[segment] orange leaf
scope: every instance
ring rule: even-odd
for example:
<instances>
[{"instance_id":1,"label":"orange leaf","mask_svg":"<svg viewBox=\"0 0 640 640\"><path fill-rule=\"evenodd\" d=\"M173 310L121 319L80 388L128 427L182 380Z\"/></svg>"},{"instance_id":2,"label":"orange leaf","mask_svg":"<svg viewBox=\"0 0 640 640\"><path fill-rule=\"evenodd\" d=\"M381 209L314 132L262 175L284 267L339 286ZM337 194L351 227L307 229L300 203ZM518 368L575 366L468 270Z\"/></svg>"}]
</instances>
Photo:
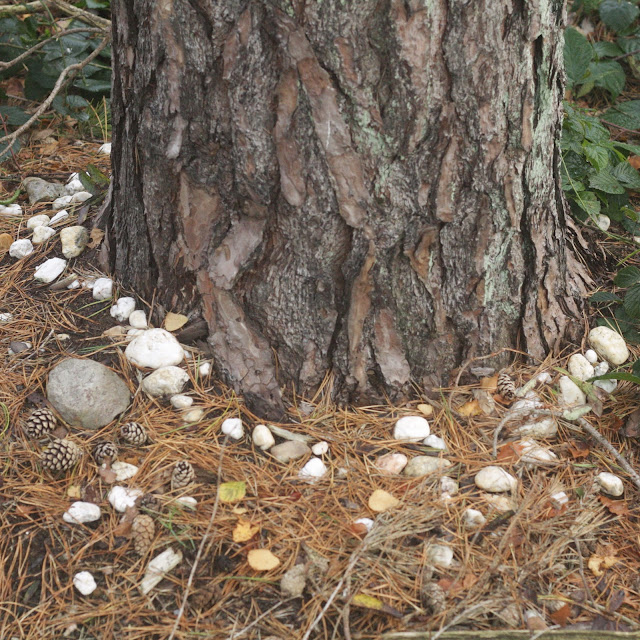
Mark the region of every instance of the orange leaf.
<instances>
[{"instance_id":1,"label":"orange leaf","mask_svg":"<svg viewBox=\"0 0 640 640\"><path fill-rule=\"evenodd\" d=\"M508 462L515 461L519 460L522 454L522 446L517 443L507 443L499 448L496 460L503 462Z\"/></svg>"},{"instance_id":2,"label":"orange leaf","mask_svg":"<svg viewBox=\"0 0 640 640\"><path fill-rule=\"evenodd\" d=\"M498 374L496 373L494 376L482 378L480 381L480 387L484 389L495 391L497 387Z\"/></svg>"},{"instance_id":3,"label":"orange leaf","mask_svg":"<svg viewBox=\"0 0 640 640\"><path fill-rule=\"evenodd\" d=\"M590 453L589 446L585 443L580 441L572 440L569 444L569 450L571 454L574 458L580 458L587 457Z\"/></svg>"},{"instance_id":4,"label":"orange leaf","mask_svg":"<svg viewBox=\"0 0 640 640\"><path fill-rule=\"evenodd\" d=\"M571 610L571 606L566 602L562 607L550 615L551 620L557 625L564 627L566 626Z\"/></svg>"},{"instance_id":5,"label":"orange leaf","mask_svg":"<svg viewBox=\"0 0 640 640\"><path fill-rule=\"evenodd\" d=\"M612 513L616 515L625 516L631 513L627 505L626 501L614 500L601 495L600 494L599 499L604 506Z\"/></svg>"},{"instance_id":6,"label":"orange leaf","mask_svg":"<svg viewBox=\"0 0 640 640\"><path fill-rule=\"evenodd\" d=\"M349 528L352 534L356 537L360 538L364 538L368 532L367 526L362 523L357 523L353 522L355 523L351 523Z\"/></svg>"},{"instance_id":7,"label":"orange leaf","mask_svg":"<svg viewBox=\"0 0 640 640\"><path fill-rule=\"evenodd\" d=\"M476 399L469 401L458 408L457 410L459 414L465 417L470 417L484 414L478 402Z\"/></svg>"},{"instance_id":8,"label":"orange leaf","mask_svg":"<svg viewBox=\"0 0 640 640\"><path fill-rule=\"evenodd\" d=\"M634 169L640 169L640 157L638 156L632 155L628 157L628 161Z\"/></svg>"},{"instance_id":9,"label":"orange leaf","mask_svg":"<svg viewBox=\"0 0 640 640\"><path fill-rule=\"evenodd\" d=\"M266 549L254 549L249 551L247 559L250 566L257 571L267 571L275 568L280 564L280 560L270 551Z\"/></svg>"},{"instance_id":10,"label":"orange leaf","mask_svg":"<svg viewBox=\"0 0 640 640\"><path fill-rule=\"evenodd\" d=\"M259 525L253 525L248 521L240 519L237 523L232 535L234 542L239 543L248 541L256 535L260 529Z\"/></svg>"}]
</instances>

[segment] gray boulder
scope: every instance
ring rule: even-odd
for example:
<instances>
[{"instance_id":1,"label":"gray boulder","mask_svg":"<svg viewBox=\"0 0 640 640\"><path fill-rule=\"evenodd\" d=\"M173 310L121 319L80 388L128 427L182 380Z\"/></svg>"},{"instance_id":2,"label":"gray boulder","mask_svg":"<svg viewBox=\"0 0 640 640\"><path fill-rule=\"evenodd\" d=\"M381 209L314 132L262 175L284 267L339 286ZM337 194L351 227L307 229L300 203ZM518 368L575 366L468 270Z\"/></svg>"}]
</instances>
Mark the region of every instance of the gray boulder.
<instances>
[{"instance_id":1,"label":"gray boulder","mask_svg":"<svg viewBox=\"0 0 640 640\"><path fill-rule=\"evenodd\" d=\"M102 364L86 359L67 358L50 370L47 387L47 398L68 424L89 429L97 429L109 423L118 415L128 408L130 401L130 392L125 382L115 373Z\"/></svg>"},{"instance_id":2,"label":"gray boulder","mask_svg":"<svg viewBox=\"0 0 640 640\"><path fill-rule=\"evenodd\" d=\"M52 201L61 196L66 194L65 187L58 183L51 183L36 177L28 177L23 180L23 184L28 194L30 204L35 204L40 201Z\"/></svg>"}]
</instances>

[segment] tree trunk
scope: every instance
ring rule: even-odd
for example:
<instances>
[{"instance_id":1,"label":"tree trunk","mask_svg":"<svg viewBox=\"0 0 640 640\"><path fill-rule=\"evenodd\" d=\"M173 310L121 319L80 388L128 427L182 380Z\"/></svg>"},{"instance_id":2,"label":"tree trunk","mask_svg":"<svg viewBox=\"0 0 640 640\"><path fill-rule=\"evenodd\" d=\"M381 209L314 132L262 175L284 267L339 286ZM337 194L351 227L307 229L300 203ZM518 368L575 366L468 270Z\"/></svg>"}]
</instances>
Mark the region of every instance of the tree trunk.
<instances>
[{"instance_id":1,"label":"tree trunk","mask_svg":"<svg viewBox=\"0 0 640 640\"><path fill-rule=\"evenodd\" d=\"M561 126L563 0L519 0L297 0L114 0L113 181L113 208L109 224L116 274L140 295L154 298L166 309L205 317L217 368L259 414L270 416L282 410L281 388L292 384L302 395L314 392L330 372L337 398L360 402L403 397L413 384L436 385L465 360L516 345L539 358L580 329L584 276L566 245L566 210L560 188L558 140ZM500 366L510 358L505 352L493 361Z\"/></svg>"}]
</instances>

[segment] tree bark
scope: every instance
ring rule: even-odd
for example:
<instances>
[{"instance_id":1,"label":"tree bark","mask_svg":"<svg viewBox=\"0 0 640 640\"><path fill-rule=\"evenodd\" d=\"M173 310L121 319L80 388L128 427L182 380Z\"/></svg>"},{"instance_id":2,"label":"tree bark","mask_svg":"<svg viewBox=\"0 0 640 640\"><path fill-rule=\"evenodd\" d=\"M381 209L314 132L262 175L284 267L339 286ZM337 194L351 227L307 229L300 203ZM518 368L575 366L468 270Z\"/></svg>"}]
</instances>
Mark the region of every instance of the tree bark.
<instances>
[{"instance_id":1,"label":"tree bark","mask_svg":"<svg viewBox=\"0 0 640 640\"><path fill-rule=\"evenodd\" d=\"M414 385L436 385L465 360L516 345L539 358L579 332L585 276L567 247L567 216L560 187L558 140L561 128L563 84L563 0L352 0L188 0L113 0L113 210L109 221L115 273L140 295L157 299L166 309L205 317L218 370L259 414L270 416L282 411L281 388L291 385L304 395L314 392L330 373L336 398L359 402L402 398ZM494 363L505 364L509 354L501 354Z\"/></svg>"}]
</instances>

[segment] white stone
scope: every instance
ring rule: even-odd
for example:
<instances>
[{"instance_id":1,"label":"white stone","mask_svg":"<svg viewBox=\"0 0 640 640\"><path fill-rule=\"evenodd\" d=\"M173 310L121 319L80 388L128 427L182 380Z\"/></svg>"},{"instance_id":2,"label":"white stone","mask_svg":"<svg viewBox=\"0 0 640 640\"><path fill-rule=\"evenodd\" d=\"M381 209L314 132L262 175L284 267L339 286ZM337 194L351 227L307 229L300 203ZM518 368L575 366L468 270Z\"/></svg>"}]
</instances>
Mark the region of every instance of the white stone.
<instances>
[{"instance_id":1,"label":"white stone","mask_svg":"<svg viewBox=\"0 0 640 640\"><path fill-rule=\"evenodd\" d=\"M361 524L365 526L368 532L371 530L374 524L374 520L373 519L364 517L362 518L357 519L353 522L356 524Z\"/></svg>"},{"instance_id":2,"label":"white stone","mask_svg":"<svg viewBox=\"0 0 640 640\"><path fill-rule=\"evenodd\" d=\"M272 433L265 424L259 424L253 429L252 436L253 444L262 450L265 451L272 447L275 443L275 439Z\"/></svg>"},{"instance_id":3,"label":"white stone","mask_svg":"<svg viewBox=\"0 0 640 640\"><path fill-rule=\"evenodd\" d=\"M68 509L63 515L63 520L68 523L77 524L91 522L100 519L101 515L101 510L99 506L93 503L80 501L73 502Z\"/></svg>"},{"instance_id":4,"label":"white stone","mask_svg":"<svg viewBox=\"0 0 640 640\"><path fill-rule=\"evenodd\" d=\"M428 422L425 418L418 416L407 416L402 418L401 418L396 422L394 430L394 439L401 440L418 441L423 439L430 435L430 430Z\"/></svg>"},{"instance_id":5,"label":"white stone","mask_svg":"<svg viewBox=\"0 0 640 640\"><path fill-rule=\"evenodd\" d=\"M567 494L563 491L559 491L550 495L551 502L555 508L560 508L569 502L569 498Z\"/></svg>"},{"instance_id":6,"label":"white stone","mask_svg":"<svg viewBox=\"0 0 640 640\"><path fill-rule=\"evenodd\" d=\"M523 462L532 463L534 464L540 462L544 463L557 461L558 459L554 453L548 449L540 446L535 440L527 439L528 440L523 440L519 443L522 453L520 460Z\"/></svg>"},{"instance_id":7,"label":"white stone","mask_svg":"<svg viewBox=\"0 0 640 640\"><path fill-rule=\"evenodd\" d=\"M480 493L480 496L485 502L498 511L505 512L517 509L517 502L510 493L509 495L503 494Z\"/></svg>"},{"instance_id":8,"label":"white stone","mask_svg":"<svg viewBox=\"0 0 640 640\"><path fill-rule=\"evenodd\" d=\"M123 323L127 321L134 310L136 303L134 298L130 297L120 297L116 304L111 307L110 311L110 315L116 319L116 321Z\"/></svg>"},{"instance_id":9,"label":"white stone","mask_svg":"<svg viewBox=\"0 0 640 640\"><path fill-rule=\"evenodd\" d=\"M110 503L116 511L124 513L128 507L134 507L136 500L144 493L140 490L135 488L127 488L117 485L111 488L108 495L108 499Z\"/></svg>"},{"instance_id":10,"label":"white stone","mask_svg":"<svg viewBox=\"0 0 640 640\"><path fill-rule=\"evenodd\" d=\"M176 409L180 410L185 409L191 407L194 401L191 397L181 394L176 394L171 397L170 400L171 405Z\"/></svg>"},{"instance_id":11,"label":"white stone","mask_svg":"<svg viewBox=\"0 0 640 640\"><path fill-rule=\"evenodd\" d=\"M407 456L401 453L388 453L381 456L376 460L375 465L380 471L391 474L399 474L406 466L408 462Z\"/></svg>"},{"instance_id":12,"label":"white stone","mask_svg":"<svg viewBox=\"0 0 640 640\"><path fill-rule=\"evenodd\" d=\"M427 456L416 456L410 460L404 470L404 474L411 477L418 477L443 470L451 466L452 463L448 460L442 458Z\"/></svg>"},{"instance_id":13,"label":"white stone","mask_svg":"<svg viewBox=\"0 0 640 640\"><path fill-rule=\"evenodd\" d=\"M538 395L534 392L529 392L525 397L513 403L508 411L511 413L523 413L537 409L542 408L544 404Z\"/></svg>"},{"instance_id":14,"label":"white stone","mask_svg":"<svg viewBox=\"0 0 640 640\"><path fill-rule=\"evenodd\" d=\"M80 281L76 279L72 283L67 286L67 289L77 289L81 287Z\"/></svg>"},{"instance_id":15,"label":"white stone","mask_svg":"<svg viewBox=\"0 0 640 640\"><path fill-rule=\"evenodd\" d=\"M458 482L454 479L448 476L443 476L440 480L440 489L441 493L451 495L456 495L459 490L459 486Z\"/></svg>"},{"instance_id":16,"label":"white stone","mask_svg":"<svg viewBox=\"0 0 640 640\"><path fill-rule=\"evenodd\" d=\"M329 444L325 441L320 441L312 446L311 449L314 455L319 456L326 454L329 450Z\"/></svg>"},{"instance_id":17,"label":"white stone","mask_svg":"<svg viewBox=\"0 0 640 640\"><path fill-rule=\"evenodd\" d=\"M604 361L602 361L596 365L594 369L595 375L596 376L600 376L605 374L609 371L610 367L608 362Z\"/></svg>"},{"instance_id":18,"label":"white stone","mask_svg":"<svg viewBox=\"0 0 640 640\"><path fill-rule=\"evenodd\" d=\"M611 222L610 218L603 214L597 214L594 222L601 231L605 232L609 229Z\"/></svg>"},{"instance_id":19,"label":"white stone","mask_svg":"<svg viewBox=\"0 0 640 640\"><path fill-rule=\"evenodd\" d=\"M141 329L146 329L148 326L147 322L146 313L142 310L134 310L129 316L128 321L130 326L134 328Z\"/></svg>"},{"instance_id":20,"label":"white stone","mask_svg":"<svg viewBox=\"0 0 640 640\"><path fill-rule=\"evenodd\" d=\"M66 259L70 259L78 256L85 250L90 238L89 233L85 227L79 225L75 225L61 229L60 234L62 252Z\"/></svg>"},{"instance_id":21,"label":"white stone","mask_svg":"<svg viewBox=\"0 0 640 640\"><path fill-rule=\"evenodd\" d=\"M47 283L53 282L64 270L66 267L67 262L63 259L55 257L47 260L43 263L35 270L34 279L40 282Z\"/></svg>"},{"instance_id":22,"label":"white stone","mask_svg":"<svg viewBox=\"0 0 640 640\"><path fill-rule=\"evenodd\" d=\"M598 358L597 353L592 349L587 349L589 350L585 351L584 356L589 363L593 365L597 364Z\"/></svg>"},{"instance_id":23,"label":"white stone","mask_svg":"<svg viewBox=\"0 0 640 640\"><path fill-rule=\"evenodd\" d=\"M204 362L206 363L201 364L199 368L199 373L201 377L206 377L210 374L211 370L211 364L208 362Z\"/></svg>"},{"instance_id":24,"label":"white stone","mask_svg":"<svg viewBox=\"0 0 640 640\"><path fill-rule=\"evenodd\" d=\"M65 190L68 195L73 195L84 190L84 186L78 178L70 179L65 186Z\"/></svg>"},{"instance_id":25,"label":"white stone","mask_svg":"<svg viewBox=\"0 0 640 640\"><path fill-rule=\"evenodd\" d=\"M640 236L634 236L633 238L634 242L635 242L639 244L640 244Z\"/></svg>"},{"instance_id":26,"label":"white stone","mask_svg":"<svg viewBox=\"0 0 640 640\"><path fill-rule=\"evenodd\" d=\"M187 361L188 360L192 359L192 353L189 351L185 349L183 349L184 357Z\"/></svg>"},{"instance_id":27,"label":"white stone","mask_svg":"<svg viewBox=\"0 0 640 640\"><path fill-rule=\"evenodd\" d=\"M56 230L50 227L46 226L38 226L33 230L32 239L32 243L35 245L41 244L45 242L49 239L56 234Z\"/></svg>"},{"instance_id":28,"label":"white stone","mask_svg":"<svg viewBox=\"0 0 640 640\"><path fill-rule=\"evenodd\" d=\"M116 476L116 481L123 482L135 476L138 471L138 467L134 465L121 461L116 461L111 464L111 469L115 472Z\"/></svg>"},{"instance_id":29,"label":"white stone","mask_svg":"<svg viewBox=\"0 0 640 640\"><path fill-rule=\"evenodd\" d=\"M558 426L556 420L552 417L543 417L538 420L525 423L514 429L514 435L543 439L552 438L558 433Z\"/></svg>"},{"instance_id":30,"label":"white stone","mask_svg":"<svg viewBox=\"0 0 640 640\"><path fill-rule=\"evenodd\" d=\"M99 153L105 155L110 155L111 153L111 148L112 144L110 143L105 143L99 147L98 152Z\"/></svg>"},{"instance_id":31,"label":"white stone","mask_svg":"<svg viewBox=\"0 0 640 640\"><path fill-rule=\"evenodd\" d=\"M512 491L516 489L518 484L516 478L500 467L496 466L488 466L479 471L474 478L475 483L479 488L489 492L496 493Z\"/></svg>"},{"instance_id":32,"label":"white stone","mask_svg":"<svg viewBox=\"0 0 640 640\"><path fill-rule=\"evenodd\" d=\"M167 366L159 368L144 378L141 384L143 390L150 395L155 397L169 395L174 395L180 393L189 380L189 376L185 370L175 366Z\"/></svg>"},{"instance_id":33,"label":"white stone","mask_svg":"<svg viewBox=\"0 0 640 640\"><path fill-rule=\"evenodd\" d=\"M478 510L470 508L467 508L463 513L462 518L464 526L468 528L477 528L482 526L486 523L486 519L482 513Z\"/></svg>"},{"instance_id":34,"label":"white stone","mask_svg":"<svg viewBox=\"0 0 640 640\"><path fill-rule=\"evenodd\" d=\"M182 555L181 551L175 551L170 547L149 562L145 575L142 580L139 587L140 591L144 595L148 594L156 585L164 579L165 575L179 564L182 560Z\"/></svg>"},{"instance_id":35,"label":"white stone","mask_svg":"<svg viewBox=\"0 0 640 640\"><path fill-rule=\"evenodd\" d=\"M106 300L111 298L113 293L113 281L109 278L98 278L93 285L92 293L94 300Z\"/></svg>"},{"instance_id":36,"label":"white stone","mask_svg":"<svg viewBox=\"0 0 640 640\"><path fill-rule=\"evenodd\" d=\"M61 210L70 205L72 201L72 195L68 195L66 196L62 196L55 199L52 204L52 208L57 211L57 210Z\"/></svg>"},{"instance_id":37,"label":"white stone","mask_svg":"<svg viewBox=\"0 0 640 640\"><path fill-rule=\"evenodd\" d=\"M244 428L241 419L237 418L228 418L223 421L221 428L222 433L229 436L233 439L237 440L241 439L244 435Z\"/></svg>"},{"instance_id":38,"label":"white stone","mask_svg":"<svg viewBox=\"0 0 640 640\"><path fill-rule=\"evenodd\" d=\"M46 215L42 214L38 215L32 217L27 220L26 225L28 229L33 231L36 227L41 226L48 226L50 223L50 218Z\"/></svg>"},{"instance_id":39,"label":"white stone","mask_svg":"<svg viewBox=\"0 0 640 640\"><path fill-rule=\"evenodd\" d=\"M21 259L29 255L34 251L32 243L29 239L19 239L14 242L10 245L9 252L10 256L17 259Z\"/></svg>"},{"instance_id":40,"label":"white stone","mask_svg":"<svg viewBox=\"0 0 640 640\"><path fill-rule=\"evenodd\" d=\"M200 408L195 408L182 414L182 418L184 423L188 424L192 424L197 423L203 418L204 414L204 409Z\"/></svg>"},{"instance_id":41,"label":"white stone","mask_svg":"<svg viewBox=\"0 0 640 640\"><path fill-rule=\"evenodd\" d=\"M299 471L298 476L302 478L314 479L319 478L325 475L327 471L327 467L321 459L316 457L312 457L307 462Z\"/></svg>"},{"instance_id":42,"label":"white stone","mask_svg":"<svg viewBox=\"0 0 640 640\"><path fill-rule=\"evenodd\" d=\"M142 335L146 332L142 329L137 329L131 328L126 331L127 336L130 336L131 338Z\"/></svg>"},{"instance_id":43,"label":"white stone","mask_svg":"<svg viewBox=\"0 0 640 640\"><path fill-rule=\"evenodd\" d=\"M86 571L82 571L75 574L73 578L73 584L76 589L83 595L90 595L98 587L93 576L90 572Z\"/></svg>"},{"instance_id":44,"label":"white stone","mask_svg":"<svg viewBox=\"0 0 640 640\"><path fill-rule=\"evenodd\" d=\"M625 342L621 335L608 327L600 326L592 329L589 333L588 339L590 344L600 357L606 360L611 364L617 366L623 364L629 357L629 352Z\"/></svg>"},{"instance_id":45,"label":"white stone","mask_svg":"<svg viewBox=\"0 0 640 640\"><path fill-rule=\"evenodd\" d=\"M621 496L624 492L624 488L622 480L617 476L611 473L603 472L596 476L596 481L600 486L604 492L612 496L617 497Z\"/></svg>"},{"instance_id":46,"label":"white stone","mask_svg":"<svg viewBox=\"0 0 640 640\"><path fill-rule=\"evenodd\" d=\"M58 211L51 219L49 223L50 226L54 224L64 220L69 217L69 213L68 211L63 209L63 210Z\"/></svg>"},{"instance_id":47,"label":"white stone","mask_svg":"<svg viewBox=\"0 0 640 640\"><path fill-rule=\"evenodd\" d=\"M84 202L92 197L92 193L85 191L80 191L74 193L71 197L71 203L80 203Z\"/></svg>"},{"instance_id":48,"label":"white stone","mask_svg":"<svg viewBox=\"0 0 640 640\"><path fill-rule=\"evenodd\" d=\"M580 380L585 381L594 376L594 366L581 354L573 354L568 361L568 370L571 375Z\"/></svg>"},{"instance_id":49,"label":"white stone","mask_svg":"<svg viewBox=\"0 0 640 640\"><path fill-rule=\"evenodd\" d=\"M139 367L147 367L155 369L166 366L176 365L182 362L184 357L183 350L176 338L166 330L159 328L154 328L146 331L131 342L125 350L125 355L130 362Z\"/></svg>"},{"instance_id":50,"label":"white stone","mask_svg":"<svg viewBox=\"0 0 640 640\"><path fill-rule=\"evenodd\" d=\"M594 386L598 387L602 389L608 393L612 393L616 390L618 382L613 379L611 380L597 380L593 382Z\"/></svg>"},{"instance_id":51,"label":"white stone","mask_svg":"<svg viewBox=\"0 0 640 640\"><path fill-rule=\"evenodd\" d=\"M444 568L450 567L452 565L454 556L453 551L449 546L438 544L430 544L427 549L427 558L430 563L436 566Z\"/></svg>"},{"instance_id":52,"label":"white stone","mask_svg":"<svg viewBox=\"0 0 640 640\"><path fill-rule=\"evenodd\" d=\"M538 383L543 384L547 384L551 382L552 378L551 374L549 372L545 371L540 373L537 377L537 379Z\"/></svg>"},{"instance_id":53,"label":"white stone","mask_svg":"<svg viewBox=\"0 0 640 640\"><path fill-rule=\"evenodd\" d=\"M10 322L13 320L13 316L11 313L7 312L5 313L0 313L0 323L5 323Z\"/></svg>"},{"instance_id":54,"label":"white stone","mask_svg":"<svg viewBox=\"0 0 640 640\"><path fill-rule=\"evenodd\" d=\"M427 446L437 450L446 451L447 447L445 442L442 438L435 435L436 434L432 434L424 439L423 444Z\"/></svg>"},{"instance_id":55,"label":"white stone","mask_svg":"<svg viewBox=\"0 0 640 640\"><path fill-rule=\"evenodd\" d=\"M586 397L582 390L567 376L561 376L559 381L560 395L560 404L564 406L572 406L585 404L586 400Z\"/></svg>"},{"instance_id":56,"label":"white stone","mask_svg":"<svg viewBox=\"0 0 640 640\"><path fill-rule=\"evenodd\" d=\"M0 215L9 216L21 216L23 212L22 213L22 208L19 204L15 203L10 205L0 205Z\"/></svg>"},{"instance_id":57,"label":"white stone","mask_svg":"<svg viewBox=\"0 0 640 640\"><path fill-rule=\"evenodd\" d=\"M174 500L180 505L188 508L194 510L196 509L198 503L197 499L190 496L180 496Z\"/></svg>"}]
</instances>

